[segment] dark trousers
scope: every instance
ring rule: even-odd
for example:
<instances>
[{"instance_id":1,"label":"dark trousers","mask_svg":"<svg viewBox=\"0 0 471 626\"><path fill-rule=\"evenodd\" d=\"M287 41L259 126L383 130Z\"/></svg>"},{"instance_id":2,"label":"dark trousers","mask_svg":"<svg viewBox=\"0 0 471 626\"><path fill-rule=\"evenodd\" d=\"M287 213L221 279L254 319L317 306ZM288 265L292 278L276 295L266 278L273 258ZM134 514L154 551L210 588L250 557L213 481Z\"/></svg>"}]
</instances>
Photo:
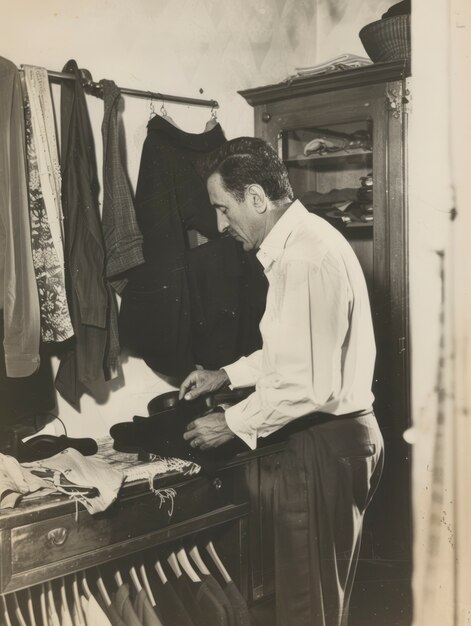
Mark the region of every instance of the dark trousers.
<instances>
[{"instance_id":1,"label":"dark trousers","mask_svg":"<svg viewBox=\"0 0 471 626\"><path fill-rule=\"evenodd\" d=\"M274 487L276 602L277 626L346 626L350 599L360 547L364 513L378 485L383 466L383 440L374 415L370 414L359 417L323 421L291 435L281 456Z\"/></svg>"}]
</instances>

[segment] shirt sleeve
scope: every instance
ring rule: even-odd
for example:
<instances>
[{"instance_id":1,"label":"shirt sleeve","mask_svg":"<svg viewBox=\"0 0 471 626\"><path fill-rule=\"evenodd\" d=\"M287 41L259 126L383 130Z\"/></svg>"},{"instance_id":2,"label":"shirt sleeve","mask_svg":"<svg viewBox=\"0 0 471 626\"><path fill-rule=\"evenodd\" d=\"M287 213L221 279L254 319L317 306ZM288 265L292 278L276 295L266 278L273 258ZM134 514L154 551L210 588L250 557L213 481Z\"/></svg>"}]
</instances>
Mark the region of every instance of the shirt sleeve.
<instances>
[{"instance_id":1,"label":"shirt sleeve","mask_svg":"<svg viewBox=\"0 0 471 626\"><path fill-rule=\"evenodd\" d=\"M223 367L229 378L230 382L230 388L233 389L254 386L261 375L262 350L258 350L250 355L242 357L232 364Z\"/></svg>"},{"instance_id":2,"label":"shirt sleeve","mask_svg":"<svg viewBox=\"0 0 471 626\"><path fill-rule=\"evenodd\" d=\"M283 273L277 282L274 303L265 322L264 345L271 371L264 370L257 380L255 392L241 402L227 409L225 414L228 427L251 448L255 449L258 436L266 436L299 417L318 410L340 390L342 379L342 348L348 331L352 294L345 268L334 256L326 255L318 267L301 260L289 261L283 268Z\"/></svg>"}]
</instances>

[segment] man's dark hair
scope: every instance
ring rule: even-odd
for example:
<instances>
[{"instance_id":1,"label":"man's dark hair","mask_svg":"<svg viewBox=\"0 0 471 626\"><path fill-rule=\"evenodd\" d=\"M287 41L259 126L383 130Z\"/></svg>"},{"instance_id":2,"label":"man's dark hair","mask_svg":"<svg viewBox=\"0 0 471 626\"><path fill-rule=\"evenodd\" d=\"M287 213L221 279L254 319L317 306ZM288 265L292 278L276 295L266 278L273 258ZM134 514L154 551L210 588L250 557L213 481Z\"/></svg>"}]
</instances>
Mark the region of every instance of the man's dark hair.
<instances>
[{"instance_id":1,"label":"man's dark hair","mask_svg":"<svg viewBox=\"0 0 471 626\"><path fill-rule=\"evenodd\" d=\"M262 139L250 137L240 137L231 140L222 145L218 150L212 153L207 163L207 178L215 173L219 173L222 179L224 188L240 202L244 200L246 188L251 184L257 184L261 186L270 200L275 201L286 199L293 200L293 192L285 165L270 145Z\"/></svg>"}]
</instances>

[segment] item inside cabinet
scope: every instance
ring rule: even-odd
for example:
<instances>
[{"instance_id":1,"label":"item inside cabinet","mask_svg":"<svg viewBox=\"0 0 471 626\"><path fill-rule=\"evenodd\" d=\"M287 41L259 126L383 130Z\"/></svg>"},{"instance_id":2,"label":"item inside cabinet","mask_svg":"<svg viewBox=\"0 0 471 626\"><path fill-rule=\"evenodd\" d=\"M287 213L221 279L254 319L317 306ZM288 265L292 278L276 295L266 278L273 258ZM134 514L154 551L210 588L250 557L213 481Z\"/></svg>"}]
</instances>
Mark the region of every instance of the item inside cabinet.
<instances>
[{"instance_id":1,"label":"item inside cabinet","mask_svg":"<svg viewBox=\"0 0 471 626\"><path fill-rule=\"evenodd\" d=\"M154 623L169 626L176 623L183 626L198 624L250 624L247 602L246 578L243 570L246 558L238 524L233 522L197 533L166 544L94 567L38 584L2 597L3 620L5 624L19 624L23 626L47 626L51 623L57 623L144 624ZM176 567L169 566L175 560Z\"/></svg>"},{"instance_id":2,"label":"item inside cabinet","mask_svg":"<svg viewBox=\"0 0 471 626\"><path fill-rule=\"evenodd\" d=\"M361 228L366 234L373 224L373 158L372 145L373 129L370 120L364 119L321 127L315 126L284 130L282 134L282 153L296 195L310 211L322 217L341 230Z\"/></svg>"},{"instance_id":3,"label":"item inside cabinet","mask_svg":"<svg viewBox=\"0 0 471 626\"><path fill-rule=\"evenodd\" d=\"M330 156L344 157L368 154L372 152L372 132L368 121L361 121L357 123L335 124L327 128L312 127L284 131L283 135L285 141L283 153L285 162L303 161L309 159L326 158Z\"/></svg>"}]
</instances>

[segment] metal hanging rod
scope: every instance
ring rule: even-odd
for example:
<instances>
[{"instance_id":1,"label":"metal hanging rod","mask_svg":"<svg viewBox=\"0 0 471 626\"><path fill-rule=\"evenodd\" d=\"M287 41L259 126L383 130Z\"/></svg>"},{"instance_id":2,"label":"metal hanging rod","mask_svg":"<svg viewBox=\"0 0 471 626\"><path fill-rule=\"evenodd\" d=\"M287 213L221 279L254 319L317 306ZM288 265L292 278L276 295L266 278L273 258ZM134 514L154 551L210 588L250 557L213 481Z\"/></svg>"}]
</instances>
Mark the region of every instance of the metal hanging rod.
<instances>
[{"instance_id":1,"label":"metal hanging rod","mask_svg":"<svg viewBox=\"0 0 471 626\"><path fill-rule=\"evenodd\" d=\"M219 103L215 100L211 100L186 97L128 88L118 87L121 93L130 96L157 100L161 100L166 103L170 102L195 106L208 107L214 109L219 108ZM80 70L82 75L82 80L84 88L87 92L98 97L102 96L102 89L100 83L94 82L90 73L88 70ZM75 76L68 73L52 71L48 70L48 75L51 81L59 83L63 80L75 80Z\"/></svg>"}]
</instances>

